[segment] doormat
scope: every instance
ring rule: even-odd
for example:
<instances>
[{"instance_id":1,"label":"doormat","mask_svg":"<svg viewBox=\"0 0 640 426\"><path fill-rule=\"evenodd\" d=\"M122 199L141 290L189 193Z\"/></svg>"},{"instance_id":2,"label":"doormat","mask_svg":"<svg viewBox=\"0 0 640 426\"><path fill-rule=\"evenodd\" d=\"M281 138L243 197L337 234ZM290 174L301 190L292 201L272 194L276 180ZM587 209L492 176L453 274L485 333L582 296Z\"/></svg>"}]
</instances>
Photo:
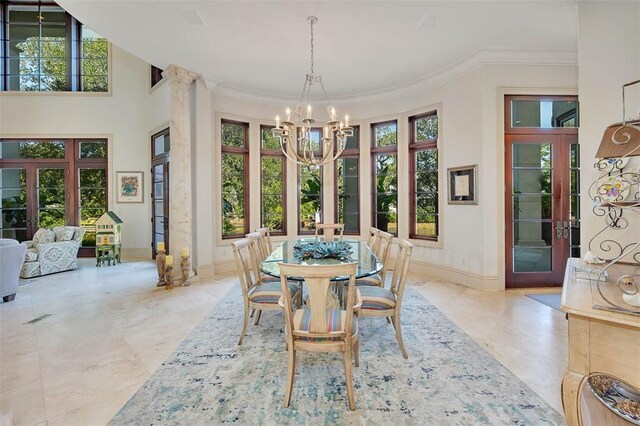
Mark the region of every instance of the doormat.
<instances>
[{"instance_id":1,"label":"doormat","mask_svg":"<svg viewBox=\"0 0 640 426\"><path fill-rule=\"evenodd\" d=\"M553 293L551 294L531 294L525 295L528 297L554 309L562 312L560 307L561 303L561 293Z\"/></svg>"}]
</instances>

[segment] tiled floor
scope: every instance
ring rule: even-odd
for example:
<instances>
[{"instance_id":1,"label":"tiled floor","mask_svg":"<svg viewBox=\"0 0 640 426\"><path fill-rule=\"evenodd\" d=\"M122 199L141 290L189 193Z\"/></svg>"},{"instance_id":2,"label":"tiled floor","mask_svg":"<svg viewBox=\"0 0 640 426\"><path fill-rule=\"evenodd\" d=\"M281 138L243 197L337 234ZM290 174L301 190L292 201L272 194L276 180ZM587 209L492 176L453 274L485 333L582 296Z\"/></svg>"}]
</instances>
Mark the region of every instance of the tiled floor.
<instances>
[{"instance_id":1,"label":"tiled floor","mask_svg":"<svg viewBox=\"0 0 640 426\"><path fill-rule=\"evenodd\" d=\"M148 261L129 261L115 267L96 268L92 259L81 260L79 270L33 279L21 286L14 302L0 304L0 425L9 424L89 425L106 423L222 297L235 281L233 275L168 291L156 288L155 265ZM567 364L567 332L564 314L524 296L524 292L485 293L439 280L421 281L414 275L412 284L447 316L470 335L561 413L560 381ZM25 323L43 314L52 314L33 324Z\"/></svg>"}]
</instances>

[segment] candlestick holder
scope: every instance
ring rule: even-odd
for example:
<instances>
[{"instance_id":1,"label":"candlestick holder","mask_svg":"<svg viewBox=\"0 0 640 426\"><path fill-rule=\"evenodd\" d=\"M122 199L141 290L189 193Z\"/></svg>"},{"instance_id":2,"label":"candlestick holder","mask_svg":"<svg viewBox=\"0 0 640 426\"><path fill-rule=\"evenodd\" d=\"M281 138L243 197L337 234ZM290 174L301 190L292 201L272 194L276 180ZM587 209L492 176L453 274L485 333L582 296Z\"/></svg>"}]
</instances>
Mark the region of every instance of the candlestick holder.
<instances>
[{"instance_id":1,"label":"candlestick holder","mask_svg":"<svg viewBox=\"0 0 640 426\"><path fill-rule=\"evenodd\" d=\"M162 287L166 285L165 274L165 267L166 255L164 250L158 250L156 256L156 263L158 275L157 287Z\"/></svg>"},{"instance_id":2,"label":"candlestick holder","mask_svg":"<svg viewBox=\"0 0 640 426\"><path fill-rule=\"evenodd\" d=\"M166 265L165 268L165 280L166 282L165 289L170 290L174 288L173 265Z\"/></svg>"},{"instance_id":3,"label":"candlestick holder","mask_svg":"<svg viewBox=\"0 0 640 426\"><path fill-rule=\"evenodd\" d=\"M182 256L181 259L181 266L182 280L181 285L184 286L188 286L190 285L189 281L190 265L190 256L186 255L188 256Z\"/></svg>"}]
</instances>

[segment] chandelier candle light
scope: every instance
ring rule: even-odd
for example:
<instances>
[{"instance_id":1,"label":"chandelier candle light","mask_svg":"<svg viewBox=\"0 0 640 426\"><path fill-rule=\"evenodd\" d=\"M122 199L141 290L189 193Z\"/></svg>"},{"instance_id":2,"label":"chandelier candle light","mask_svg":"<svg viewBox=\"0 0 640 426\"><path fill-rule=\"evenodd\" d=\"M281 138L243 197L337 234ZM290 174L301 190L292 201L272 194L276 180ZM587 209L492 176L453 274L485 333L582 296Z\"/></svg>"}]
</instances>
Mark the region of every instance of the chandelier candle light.
<instances>
[{"instance_id":1,"label":"chandelier candle light","mask_svg":"<svg viewBox=\"0 0 640 426\"><path fill-rule=\"evenodd\" d=\"M317 17L311 16L306 19L310 23L311 57L310 73L306 75L301 97L296 106L292 116L292 111L287 106L286 113L286 120L281 122L280 117L276 115L276 127L272 130L272 134L279 139L282 151L287 158L299 164L308 166L312 171L324 164L330 163L337 159L345 148L347 138L353 135L353 128L349 126L349 116L345 114L344 121L338 121L335 108L330 105L322 79L321 75L315 75L314 68L314 38L313 27L318 21ZM313 119L311 101L311 88L314 83L320 83L328 117L326 122L319 122ZM312 128L323 126L323 131L319 146L314 148L312 137ZM300 129L296 138L296 128ZM297 139L297 144L291 142ZM306 112L303 116L306 104Z\"/></svg>"}]
</instances>

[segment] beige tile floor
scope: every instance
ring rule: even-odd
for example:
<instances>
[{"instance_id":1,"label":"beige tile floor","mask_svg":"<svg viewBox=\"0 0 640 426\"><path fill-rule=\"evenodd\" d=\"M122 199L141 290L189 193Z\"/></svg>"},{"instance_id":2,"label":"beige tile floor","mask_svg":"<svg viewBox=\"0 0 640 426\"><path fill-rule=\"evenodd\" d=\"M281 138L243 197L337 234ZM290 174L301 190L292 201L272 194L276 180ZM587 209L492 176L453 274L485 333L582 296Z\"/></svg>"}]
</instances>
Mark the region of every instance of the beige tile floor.
<instances>
[{"instance_id":1,"label":"beige tile floor","mask_svg":"<svg viewBox=\"0 0 640 426\"><path fill-rule=\"evenodd\" d=\"M127 261L115 267L96 268L91 259L82 259L78 270L32 279L20 287L15 302L0 303L0 425L89 425L106 423L149 377L222 297L235 281L232 275L168 291L156 288L155 265L149 261ZM425 280L413 275L412 284L448 317L464 330L557 410L561 412L560 381L567 364L567 325L563 314L524 296L524 291L486 293L438 280ZM43 314L52 314L33 325L25 323Z\"/></svg>"}]
</instances>

